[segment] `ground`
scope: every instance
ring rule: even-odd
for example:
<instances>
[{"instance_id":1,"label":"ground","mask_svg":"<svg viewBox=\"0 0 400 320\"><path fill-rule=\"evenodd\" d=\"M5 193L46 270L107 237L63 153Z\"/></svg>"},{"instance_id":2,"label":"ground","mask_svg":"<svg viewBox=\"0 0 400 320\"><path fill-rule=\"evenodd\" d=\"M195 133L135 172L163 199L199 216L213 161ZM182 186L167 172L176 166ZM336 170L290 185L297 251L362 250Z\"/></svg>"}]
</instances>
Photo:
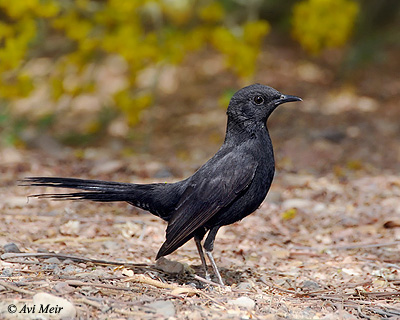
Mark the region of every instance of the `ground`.
<instances>
[{"instance_id":1,"label":"ground","mask_svg":"<svg viewBox=\"0 0 400 320\"><path fill-rule=\"evenodd\" d=\"M358 319L400 318L400 189L399 162L400 156L398 103L400 83L393 70L375 66L358 72L352 85L344 85L333 76L329 63L306 62L289 54L290 50L270 48L268 55L261 57L260 68L269 72L258 72L257 81L271 85L286 93L304 97L303 105L284 106L271 116L269 125L276 152L277 173L268 197L256 212L238 223L222 228L218 234L214 254L227 286L221 287L205 280L194 243L190 242L166 258L173 261L155 265L155 255L164 240L165 224L156 217L125 204L98 204L86 202L59 202L26 197L47 190L17 186L17 180L27 176L69 176L129 182L172 181L189 174L216 151L222 139L225 122L223 108L215 109L219 88L198 79L186 81L187 90L174 94L174 108L161 112L163 104L156 105L152 142L146 153L122 156L120 152L108 152L109 145L84 150L83 155L67 149L61 155L53 150L8 147L0 150L1 194L0 211L0 313L2 318L13 317L28 318L27 314L20 313L24 304L40 301L39 292L52 294L41 299L62 305L62 300L45 300L59 296L74 304L72 308L80 318L117 319L239 319ZM190 95L195 103L191 110L183 108ZM172 103L172 95L165 94L163 103ZM220 74L217 78L221 87L227 86ZM10 314L9 305L15 305L16 313ZM187 68L179 73L184 80ZM185 155L175 156L185 149ZM143 123L150 117L144 114ZM376 74L377 69L387 71Z\"/></svg>"}]
</instances>

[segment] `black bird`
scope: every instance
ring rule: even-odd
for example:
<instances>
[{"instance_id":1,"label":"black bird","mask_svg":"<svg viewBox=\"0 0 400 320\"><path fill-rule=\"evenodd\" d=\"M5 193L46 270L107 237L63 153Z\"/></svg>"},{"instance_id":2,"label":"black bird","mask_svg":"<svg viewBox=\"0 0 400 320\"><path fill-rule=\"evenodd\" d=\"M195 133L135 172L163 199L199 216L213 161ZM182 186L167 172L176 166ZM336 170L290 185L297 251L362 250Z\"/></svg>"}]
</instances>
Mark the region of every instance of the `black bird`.
<instances>
[{"instance_id":1,"label":"black bird","mask_svg":"<svg viewBox=\"0 0 400 320\"><path fill-rule=\"evenodd\" d=\"M283 94L273 88L259 84L253 84L236 92L231 99L227 111L228 118L225 140L218 152L191 176L179 182L167 183L137 184L55 177L29 177L22 180L24 186L45 186L85 190L80 192L57 194L40 194L35 196L55 199L76 200L84 199L100 202L125 201L134 206L144 209L168 222L166 233L166 239L155 258L158 259L173 252L191 239L194 238L206 275L208 278L207 266L201 243L204 236L208 233L203 246L220 284L224 285L212 254L215 237L220 227L231 224L242 219L256 210L265 198L272 182L275 169L273 149L266 122L271 113L281 104L293 101L301 101L301 98Z\"/></svg>"}]
</instances>

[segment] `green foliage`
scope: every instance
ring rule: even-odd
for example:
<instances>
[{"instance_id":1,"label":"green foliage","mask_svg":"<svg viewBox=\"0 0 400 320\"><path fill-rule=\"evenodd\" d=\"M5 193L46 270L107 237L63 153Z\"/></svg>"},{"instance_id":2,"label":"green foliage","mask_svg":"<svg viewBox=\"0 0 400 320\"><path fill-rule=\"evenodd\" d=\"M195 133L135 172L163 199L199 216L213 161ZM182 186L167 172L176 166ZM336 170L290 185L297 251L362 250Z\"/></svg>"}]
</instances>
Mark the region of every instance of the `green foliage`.
<instances>
[{"instance_id":1,"label":"green foliage","mask_svg":"<svg viewBox=\"0 0 400 320\"><path fill-rule=\"evenodd\" d=\"M326 48L339 47L344 45L348 39L353 28L359 9L359 4L351 0L304 0L295 5L293 11L293 35L307 51L313 54L317 54L322 50Z\"/></svg>"}]
</instances>

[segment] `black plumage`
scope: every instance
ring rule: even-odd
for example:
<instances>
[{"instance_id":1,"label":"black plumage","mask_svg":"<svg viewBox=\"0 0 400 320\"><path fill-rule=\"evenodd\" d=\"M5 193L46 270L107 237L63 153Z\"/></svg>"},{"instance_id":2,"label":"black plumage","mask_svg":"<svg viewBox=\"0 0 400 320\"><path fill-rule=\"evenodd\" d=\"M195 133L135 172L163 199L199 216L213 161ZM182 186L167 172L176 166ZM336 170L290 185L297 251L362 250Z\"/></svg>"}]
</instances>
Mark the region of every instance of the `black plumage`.
<instances>
[{"instance_id":1,"label":"black plumage","mask_svg":"<svg viewBox=\"0 0 400 320\"><path fill-rule=\"evenodd\" d=\"M78 192L58 194L40 194L35 196L55 199L76 200L90 200L100 202L125 201L135 206L146 210L168 222L165 241L157 254L157 258L170 254L192 238L194 238L207 276L207 269L201 242L208 231L204 247L220 284L224 284L213 258L212 253L215 237L219 228L242 219L256 210L265 198L272 182L275 168L273 148L266 124L267 119L276 107L285 102L300 101L299 97L284 95L271 87L255 84L244 88L235 93L230 102L227 112L228 118L226 136L223 144L216 154L191 176L184 180L173 183L136 184L57 177L30 177L23 180L23 185L36 186L46 186L84 190Z\"/></svg>"}]
</instances>

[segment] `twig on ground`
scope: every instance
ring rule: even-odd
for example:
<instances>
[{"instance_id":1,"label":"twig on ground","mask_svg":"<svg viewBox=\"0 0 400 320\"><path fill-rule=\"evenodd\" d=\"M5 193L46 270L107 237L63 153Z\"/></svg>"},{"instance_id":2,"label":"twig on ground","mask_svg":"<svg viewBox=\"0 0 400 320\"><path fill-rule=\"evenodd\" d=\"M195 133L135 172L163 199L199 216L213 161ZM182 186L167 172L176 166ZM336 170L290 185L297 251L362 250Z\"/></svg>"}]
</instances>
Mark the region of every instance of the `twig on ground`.
<instances>
[{"instance_id":1,"label":"twig on ground","mask_svg":"<svg viewBox=\"0 0 400 320\"><path fill-rule=\"evenodd\" d=\"M61 260L69 259L75 262L82 263L92 263L98 265L113 265L130 267L137 268L151 268L151 266L144 264L136 264L124 262L110 261L98 259L94 259L83 257L65 254L51 253L5 253L0 256L1 260L6 260L11 258L30 257L34 257L46 259L48 258L55 257ZM19 262L22 263L24 262Z\"/></svg>"},{"instance_id":2,"label":"twig on ground","mask_svg":"<svg viewBox=\"0 0 400 320\"><path fill-rule=\"evenodd\" d=\"M115 290L131 291L131 289L126 287L121 287L105 284L99 283L95 283L85 282L77 280L67 280L65 281L68 285L75 286L89 286L103 288Z\"/></svg>"},{"instance_id":3,"label":"twig on ground","mask_svg":"<svg viewBox=\"0 0 400 320\"><path fill-rule=\"evenodd\" d=\"M193 278L204 283L218 287L223 287L218 283L214 282L210 280L208 280L204 278L197 275L193 275Z\"/></svg>"},{"instance_id":4,"label":"twig on ground","mask_svg":"<svg viewBox=\"0 0 400 320\"><path fill-rule=\"evenodd\" d=\"M29 261L13 260L8 260L7 258L7 263L27 264L36 265L40 264L40 262L36 261ZM28 273L33 271L27 270L22 270L19 272L26 272Z\"/></svg>"},{"instance_id":5,"label":"twig on ground","mask_svg":"<svg viewBox=\"0 0 400 320\"><path fill-rule=\"evenodd\" d=\"M22 289L8 282L0 280L0 285L11 290L21 293L29 295L33 295L37 293L29 290L23 289Z\"/></svg>"},{"instance_id":6,"label":"twig on ground","mask_svg":"<svg viewBox=\"0 0 400 320\"><path fill-rule=\"evenodd\" d=\"M158 288L169 289L174 289L181 288L180 286L166 283L162 282L158 280L152 279L143 275L139 274L135 274L134 276L127 278L121 281L126 282L131 282L147 284Z\"/></svg>"},{"instance_id":7,"label":"twig on ground","mask_svg":"<svg viewBox=\"0 0 400 320\"><path fill-rule=\"evenodd\" d=\"M381 307L380 309L372 307L367 307L365 308L371 312L378 314L385 317L386 318L390 318L394 316L396 316L395 320L396 319L400 316L400 312L395 310L388 311Z\"/></svg>"},{"instance_id":8,"label":"twig on ground","mask_svg":"<svg viewBox=\"0 0 400 320\"><path fill-rule=\"evenodd\" d=\"M362 294L369 297L380 298L385 298L398 296L400 295L400 291L396 291L394 292L365 292Z\"/></svg>"},{"instance_id":9,"label":"twig on ground","mask_svg":"<svg viewBox=\"0 0 400 320\"><path fill-rule=\"evenodd\" d=\"M74 302L79 303L83 303L89 305L98 309L102 310L103 306L98 302L90 300L87 298L83 296L82 297L76 300L74 300Z\"/></svg>"},{"instance_id":10,"label":"twig on ground","mask_svg":"<svg viewBox=\"0 0 400 320\"><path fill-rule=\"evenodd\" d=\"M357 311L360 316L364 318L369 320L370 318L370 317L363 313L361 309L361 308L360 304L357 308Z\"/></svg>"}]
</instances>

